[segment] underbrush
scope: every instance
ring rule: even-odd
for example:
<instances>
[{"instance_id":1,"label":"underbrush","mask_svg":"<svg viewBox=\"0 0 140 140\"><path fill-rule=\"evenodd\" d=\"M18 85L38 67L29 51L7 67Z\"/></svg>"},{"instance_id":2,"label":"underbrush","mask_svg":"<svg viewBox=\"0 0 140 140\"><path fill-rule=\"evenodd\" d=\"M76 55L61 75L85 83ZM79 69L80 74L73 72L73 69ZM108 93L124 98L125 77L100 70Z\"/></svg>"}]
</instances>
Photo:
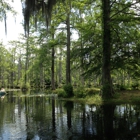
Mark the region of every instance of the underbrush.
<instances>
[{"instance_id":1,"label":"underbrush","mask_svg":"<svg viewBox=\"0 0 140 140\"><path fill-rule=\"evenodd\" d=\"M73 87L72 89L71 85L66 85L68 86L64 86L64 88L59 88L53 91L53 93L58 95L58 97L67 98L73 97L78 98L84 98L96 95L96 94L99 95L99 92L100 90L96 88L85 88L81 87L75 88L73 91Z\"/></svg>"},{"instance_id":2,"label":"underbrush","mask_svg":"<svg viewBox=\"0 0 140 140\"><path fill-rule=\"evenodd\" d=\"M115 92L115 93L112 98L104 100L103 100L101 95L100 94L100 90L95 88L88 88L78 87L73 90L73 96L72 96L69 98L66 93L66 92L63 88L59 89L56 89L53 93L57 94L59 96L57 97L65 98L73 100L81 101L89 104L100 104L104 103L111 104L109 103L113 104L112 103L118 104L123 103L140 103L140 91L138 90L127 90L119 91Z\"/></svg>"},{"instance_id":3,"label":"underbrush","mask_svg":"<svg viewBox=\"0 0 140 140\"><path fill-rule=\"evenodd\" d=\"M89 104L102 104L103 102L102 97L98 94L96 94L92 96L88 96L87 95L86 100L85 102Z\"/></svg>"},{"instance_id":4,"label":"underbrush","mask_svg":"<svg viewBox=\"0 0 140 140\"><path fill-rule=\"evenodd\" d=\"M63 88L59 89L56 89L53 93L57 94L58 96L59 97L67 99L65 100L70 100L77 101L88 104L98 104L96 105L103 104L116 104L133 103L140 103L140 90L119 90L115 91L115 93L112 97L112 98L107 99L103 99L101 95L100 94L100 89L96 88L88 88L78 87L73 90L73 96L71 97L67 97L67 95L64 89Z\"/></svg>"},{"instance_id":5,"label":"underbrush","mask_svg":"<svg viewBox=\"0 0 140 140\"><path fill-rule=\"evenodd\" d=\"M66 96L66 92L63 90L65 89L59 88L55 90L54 89L53 94L57 94L59 96L57 97L61 97L65 98Z\"/></svg>"}]
</instances>

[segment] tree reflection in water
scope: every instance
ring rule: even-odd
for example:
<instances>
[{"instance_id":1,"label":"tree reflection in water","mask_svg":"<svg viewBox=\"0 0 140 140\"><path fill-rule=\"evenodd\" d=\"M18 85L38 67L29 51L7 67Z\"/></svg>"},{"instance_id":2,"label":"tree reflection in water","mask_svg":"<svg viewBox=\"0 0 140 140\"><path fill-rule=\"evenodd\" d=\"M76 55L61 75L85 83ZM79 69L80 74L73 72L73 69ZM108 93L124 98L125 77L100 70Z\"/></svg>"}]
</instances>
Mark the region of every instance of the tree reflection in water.
<instances>
[{"instance_id":1,"label":"tree reflection in water","mask_svg":"<svg viewBox=\"0 0 140 140\"><path fill-rule=\"evenodd\" d=\"M89 105L68 101L62 101L58 99L54 98L50 98L46 96L31 96L15 97L10 95L6 97L3 101L0 101L0 112L1 116L0 125L0 139L16 139L51 140L99 140L132 140L139 139L140 129L140 105L123 104L125 105L101 105L103 106L95 105Z\"/></svg>"},{"instance_id":2,"label":"tree reflection in water","mask_svg":"<svg viewBox=\"0 0 140 140\"><path fill-rule=\"evenodd\" d=\"M102 106L103 112L103 126L104 126L103 128L104 132L103 130L104 134L103 132L104 136L104 139L107 140L115 140L115 135L114 131L113 124L114 115L115 105L104 105Z\"/></svg>"}]
</instances>

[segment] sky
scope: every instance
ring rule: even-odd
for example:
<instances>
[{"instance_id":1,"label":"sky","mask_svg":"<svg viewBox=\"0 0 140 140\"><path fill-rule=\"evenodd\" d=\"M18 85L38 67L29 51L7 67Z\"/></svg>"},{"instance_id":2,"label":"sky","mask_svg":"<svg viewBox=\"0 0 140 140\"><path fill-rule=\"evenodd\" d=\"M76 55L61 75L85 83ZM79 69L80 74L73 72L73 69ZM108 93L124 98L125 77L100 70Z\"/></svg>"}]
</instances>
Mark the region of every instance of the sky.
<instances>
[{"instance_id":1,"label":"sky","mask_svg":"<svg viewBox=\"0 0 140 140\"><path fill-rule=\"evenodd\" d=\"M7 2L12 6L17 13L16 17L15 17L10 13L7 14L7 35L5 32L5 25L4 21L0 22L0 42L2 41L4 45L6 45L8 48L8 41L14 40L18 40L19 36L21 33L24 34L24 30L22 24L23 20L22 9L21 1L19 0L14 0L14 2L10 2L13 0L4 0ZM78 38L77 32L75 31L73 31L73 35L72 36L73 40L77 40Z\"/></svg>"},{"instance_id":2,"label":"sky","mask_svg":"<svg viewBox=\"0 0 140 140\"><path fill-rule=\"evenodd\" d=\"M2 40L5 45L8 43L8 41L13 40L17 40L20 33L22 33L23 35L24 31L23 27L21 23L23 22L22 8L21 1L19 0L14 0L14 2L10 2L13 0L4 0L7 2L12 6L17 13L16 17L15 17L10 13L7 14L7 34L6 36L5 29L5 25L4 21L0 22L0 43Z\"/></svg>"}]
</instances>

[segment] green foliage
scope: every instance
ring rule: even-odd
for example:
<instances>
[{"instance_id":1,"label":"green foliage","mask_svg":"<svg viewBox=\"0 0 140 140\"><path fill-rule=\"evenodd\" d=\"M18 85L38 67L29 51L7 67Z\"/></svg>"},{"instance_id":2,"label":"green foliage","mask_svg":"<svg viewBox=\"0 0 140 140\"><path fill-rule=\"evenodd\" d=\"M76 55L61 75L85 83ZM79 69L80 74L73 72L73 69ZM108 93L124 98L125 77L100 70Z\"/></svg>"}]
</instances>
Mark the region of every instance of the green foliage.
<instances>
[{"instance_id":1,"label":"green foliage","mask_svg":"<svg viewBox=\"0 0 140 140\"><path fill-rule=\"evenodd\" d=\"M126 90L137 89L138 87L138 83L133 83L131 84L124 84L126 85L120 84L116 84L114 87L115 90L119 90L122 91Z\"/></svg>"},{"instance_id":2,"label":"green foliage","mask_svg":"<svg viewBox=\"0 0 140 140\"><path fill-rule=\"evenodd\" d=\"M120 85L119 89L122 90L126 90L126 86L124 85Z\"/></svg>"},{"instance_id":3,"label":"green foliage","mask_svg":"<svg viewBox=\"0 0 140 140\"><path fill-rule=\"evenodd\" d=\"M127 89L126 86L121 84L122 85L118 84L115 84L114 87L115 90L126 90Z\"/></svg>"},{"instance_id":4,"label":"green foliage","mask_svg":"<svg viewBox=\"0 0 140 140\"><path fill-rule=\"evenodd\" d=\"M58 95L58 97L60 97L65 98L66 96L66 91L65 93L64 89L60 88L61 89L55 89L57 90L53 91L53 93Z\"/></svg>"},{"instance_id":5,"label":"green foliage","mask_svg":"<svg viewBox=\"0 0 140 140\"><path fill-rule=\"evenodd\" d=\"M84 98L86 96L84 88L80 87L79 87L75 89L74 92L74 96L78 98Z\"/></svg>"},{"instance_id":6,"label":"green foliage","mask_svg":"<svg viewBox=\"0 0 140 140\"><path fill-rule=\"evenodd\" d=\"M104 99L108 99L112 97L111 93L113 92L111 92L112 88L110 84L104 84L102 88L102 96Z\"/></svg>"},{"instance_id":7,"label":"green foliage","mask_svg":"<svg viewBox=\"0 0 140 140\"><path fill-rule=\"evenodd\" d=\"M0 1L1 4L0 9L0 21L4 19L6 23L7 12L8 14L9 12L13 14L14 15L16 15L16 11L14 11L13 7L8 3L10 2L6 2L6 0L2 1Z\"/></svg>"},{"instance_id":8,"label":"green foliage","mask_svg":"<svg viewBox=\"0 0 140 140\"><path fill-rule=\"evenodd\" d=\"M75 89L74 92L74 96L78 98L84 98L88 96L90 97L95 95L99 95L100 89L94 88L87 88L79 87Z\"/></svg>"},{"instance_id":9,"label":"green foliage","mask_svg":"<svg viewBox=\"0 0 140 140\"><path fill-rule=\"evenodd\" d=\"M47 89L46 91L45 89L45 94L51 94L52 92L52 90L51 89ZM54 92L54 94L55 94L55 93Z\"/></svg>"},{"instance_id":10,"label":"green foliage","mask_svg":"<svg viewBox=\"0 0 140 140\"><path fill-rule=\"evenodd\" d=\"M77 87L77 88L73 90L73 87L69 84L67 85L65 85L62 90L62 88L57 89L54 91L53 92L53 93L58 95L58 97L62 97L65 98L75 96L77 98L86 98L87 96L91 97L95 95L99 95L99 91L101 90L94 88L86 88L86 89L82 87Z\"/></svg>"},{"instance_id":11,"label":"green foliage","mask_svg":"<svg viewBox=\"0 0 140 140\"><path fill-rule=\"evenodd\" d=\"M99 94L99 89L91 88L86 88L85 91L86 96L92 96L97 94L98 92Z\"/></svg>"},{"instance_id":12,"label":"green foliage","mask_svg":"<svg viewBox=\"0 0 140 140\"><path fill-rule=\"evenodd\" d=\"M66 97L70 97L74 96L73 87L71 84L67 84L66 86L65 84L63 88L66 93Z\"/></svg>"},{"instance_id":13,"label":"green foliage","mask_svg":"<svg viewBox=\"0 0 140 140\"><path fill-rule=\"evenodd\" d=\"M22 90L26 90L30 89L30 84L28 83L24 84L26 83L21 83L20 87Z\"/></svg>"},{"instance_id":14,"label":"green foliage","mask_svg":"<svg viewBox=\"0 0 140 140\"><path fill-rule=\"evenodd\" d=\"M101 96L97 94L92 96L86 99L88 100L86 102L89 104L93 104L93 103L97 104L101 104L103 101Z\"/></svg>"},{"instance_id":15,"label":"green foliage","mask_svg":"<svg viewBox=\"0 0 140 140\"><path fill-rule=\"evenodd\" d=\"M15 41L9 42L12 47L9 52L1 43L0 48L1 55L0 58L1 75L0 73L1 80L0 83L4 85L11 86L14 82L14 85L21 83L24 73L26 73L27 77L27 82L31 82L34 87L40 87L44 83L49 86L51 81L46 81L44 78L51 79L51 69L50 69L52 61L51 60L52 47L56 48L55 49L55 61L56 79L61 79L61 82L57 84L62 84L65 75L66 55L65 51L67 36L65 30L67 29L64 27L58 26L66 22L66 17L68 12L69 6L67 2L65 6L60 2L56 6L52 12L52 22L49 28L49 33L48 31L46 35L45 21L41 11L33 17L39 18L37 24L38 28L35 29L33 25L35 20L31 17L30 27L30 35L27 39L24 35L20 36L19 41ZM72 64L71 73L74 75L71 75L74 82L80 83L79 78L82 74L85 84L89 79L97 81L97 76L101 77L102 71L102 60L103 56L102 52L102 17L101 19L102 12L101 5L101 1L92 1L86 0L82 1L74 0L76 1L71 1L72 9L70 13L70 22L71 26L77 33L79 38L75 41L71 40L71 60ZM110 16L111 36L111 47L112 45L111 54L111 72L115 72L113 76L113 82L118 83L122 83L122 85L116 85L115 89L123 90L127 89L125 82L129 80L129 86L133 89L137 89L139 85L136 83L131 83L133 78L140 78L140 63L139 59L140 53L140 41L139 18L134 8L131 8L131 3L134 7L135 3L127 2L123 0L118 2L114 1L112 4ZM58 96L63 97L69 97L73 96L80 98L88 96L96 95L97 91L92 88L86 89L85 90L81 87L80 87L73 91L72 86L66 85L63 90L61 89L56 90L55 92L58 92ZM10 11L12 7L5 1L0 9L1 9L0 19L3 19L5 15L5 12ZM107 92L103 95L108 94L110 86L106 85L102 90ZM26 88L30 87L29 84L25 85L21 84L21 88ZM25 61L27 61L27 68L25 72ZM30 47L27 50L27 40ZM52 34L54 34L54 38L52 38ZM73 37L73 30L72 32L71 32ZM61 75L59 78L59 74Z\"/></svg>"},{"instance_id":16,"label":"green foliage","mask_svg":"<svg viewBox=\"0 0 140 140\"><path fill-rule=\"evenodd\" d=\"M139 83L137 82L133 82L132 85L132 89L138 89L139 85Z\"/></svg>"}]
</instances>

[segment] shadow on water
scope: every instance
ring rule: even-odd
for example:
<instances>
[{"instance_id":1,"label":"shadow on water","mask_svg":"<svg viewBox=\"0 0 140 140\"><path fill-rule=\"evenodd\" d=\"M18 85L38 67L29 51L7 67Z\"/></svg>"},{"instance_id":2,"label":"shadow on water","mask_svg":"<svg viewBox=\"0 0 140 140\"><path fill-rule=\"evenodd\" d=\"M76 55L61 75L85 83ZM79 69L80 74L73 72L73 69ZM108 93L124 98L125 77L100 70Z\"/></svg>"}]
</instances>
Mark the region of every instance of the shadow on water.
<instances>
[{"instance_id":1,"label":"shadow on water","mask_svg":"<svg viewBox=\"0 0 140 140\"><path fill-rule=\"evenodd\" d=\"M27 140L139 140L140 130L140 105L123 104L121 105L90 105L77 103L70 101L62 101L55 97L41 96L30 96L30 93L23 94L22 96L19 96L20 93L10 92L4 99L0 101L0 112L1 116L0 123L0 139L7 140L7 139L14 140L18 139Z\"/></svg>"},{"instance_id":2,"label":"shadow on water","mask_svg":"<svg viewBox=\"0 0 140 140\"><path fill-rule=\"evenodd\" d=\"M103 130L104 134L103 132L104 138L104 139L109 140L115 140L115 135L113 127L113 123L114 115L115 105L103 105L102 108L103 113L102 111L103 115L103 123L104 129L103 127L104 132Z\"/></svg>"},{"instance_id":3,"label":"shadow on water","mask_svg":"<svg viewBox=\"0 0 140 140\"><path fill-rule=\"evenodd\" d=\"M69 101L65 101L64 106L66 108L67 118L67 122L68 130L70 130L72 126L71 121L72 115L71 117L73 106L73 102Z\"/></svg>"}]
</instances>

